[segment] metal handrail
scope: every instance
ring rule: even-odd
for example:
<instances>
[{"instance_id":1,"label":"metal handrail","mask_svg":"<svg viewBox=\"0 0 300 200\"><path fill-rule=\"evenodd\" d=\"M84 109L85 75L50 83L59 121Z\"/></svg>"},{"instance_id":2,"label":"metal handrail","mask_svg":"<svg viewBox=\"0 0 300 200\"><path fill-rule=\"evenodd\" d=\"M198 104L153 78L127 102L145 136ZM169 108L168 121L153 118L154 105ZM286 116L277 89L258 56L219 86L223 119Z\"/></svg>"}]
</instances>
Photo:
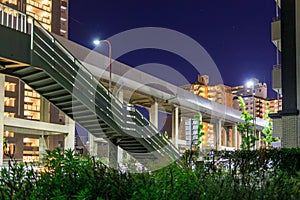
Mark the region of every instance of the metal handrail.
<instances>
[{"instance_id":1,"label":"metal handrail","mask_svg":"<svg viewBox=\"0 0 300 200\"><path fill-rule=\"evenodd\" d=\"M38 27L41 32L57 47L70 59L72 63L85 73L95 85L91 84L86 78L79 74L94 91L98 92L98 94L102 96L105 101L111 105L111 108L108 107L109 113L111 115L113 114L113 110L118 111L124 118L123 112L124 110L121 102L101 83L88 71L77 58L73 56L71 52L69 51L53 36L36 20L32 17L1 3L0 4L0 15L1 19L0 21L1 25L3 25L21 32L31 35L31 48L33 51L34 45L34 27ZM173 151L177 152L177 150L169 140L164 137L145 116L136 109L134 109L134 113L136 118L140 118L144 120L148 125L144 128L151 133L153 132L156 134L150 134L154 136L158 134L171 148ZM157 146L162 147L166 145L159 140L160 144L150 138L148 134L142 132L142 137L149 142L153 142L157 144ZM126 121L123 119L118 119L123 123L121 124L116 122L119 127L123 129L127 129L126 125ZM97 90L97 86L100 86L101 90L109 96L110 100L106 98ZM73 71L77 70L71 65L65 59L61 57L64 62L71 67ZM54 50L49 44L45 43L53 52ZM16 17L16 23L13 22ZM19 15L20 17L20 23L19 20ZM4 20L6 16L6 21ZM114 117L113 115L109 117ZM96 102L93 103L96 104Z\"/></svg>"}]
</instances>

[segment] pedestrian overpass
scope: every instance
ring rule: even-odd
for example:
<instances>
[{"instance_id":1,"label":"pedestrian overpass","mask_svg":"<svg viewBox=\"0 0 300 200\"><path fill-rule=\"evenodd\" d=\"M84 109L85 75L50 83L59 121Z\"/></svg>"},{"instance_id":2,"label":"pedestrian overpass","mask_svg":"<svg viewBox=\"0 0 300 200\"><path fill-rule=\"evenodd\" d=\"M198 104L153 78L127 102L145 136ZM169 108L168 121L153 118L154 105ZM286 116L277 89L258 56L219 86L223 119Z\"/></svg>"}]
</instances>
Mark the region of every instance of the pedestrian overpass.
<instances>
[{"instance_id":1,"label":"pedestrian overpass","mask_svg":"<svg viewBox=\"0 0 300 200\"><path fill-rule=\"evenodd\" d=\"M59 42L47 31L45 30L39 22L23 13L12 9L0 3L0 73L18 78L28 85L84 128L90 133L96 137L108 138L114 145L119 146L140 162L146 165L150 162L171 162L179 157L179 152L168 139L167 139L137 110L133 107L122 104L107 88L103 85Z\"/></svg>"}]
</instances>

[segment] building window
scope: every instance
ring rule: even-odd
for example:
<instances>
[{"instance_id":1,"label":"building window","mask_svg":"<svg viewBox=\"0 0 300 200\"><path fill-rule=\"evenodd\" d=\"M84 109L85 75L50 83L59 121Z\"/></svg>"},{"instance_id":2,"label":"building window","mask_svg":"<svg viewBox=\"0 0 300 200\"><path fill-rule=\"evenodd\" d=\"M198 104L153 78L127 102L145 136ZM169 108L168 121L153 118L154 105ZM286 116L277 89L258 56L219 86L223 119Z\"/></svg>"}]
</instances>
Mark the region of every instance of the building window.
<instances>
[{"instance_id":1,"label":"building window","mask_svg":"<svg viewBox=\"0 0 300 200\"><path fill-rule=\"evenodd\" d=\"M4 116L7 117L14 118L15 117L15 113L8 112L4 112Z\"/></svg>"},{"instance_id":2,"label":"building window","mask_svg":"<svg viewBox=\"0 0 300 200\"><path fill-rule=\"evenodd\" d=\"M15 101L16 99L15 98L5 97L4 100L4 105L7 106L14 107L15 105Z\"/></svg>"},{"instance_id":3,"label":"building window","mask_svg":"<svg viewBox=\"0 0 300 200\"><path fill-rule=\"evenodd\" d=\"M14 92L15 92L16 83L6 82L5 83L5 91Z\"/></svg>"},{"instance_id":4,"label":"building window","mask_svg":"<svg viewBox=\"0 0 300 200\"><path fill-rule=\"evenodd\" d=\"M14 132L8 131L6 130L3 135L3 136L7 138L8 137L13 138L14 136Z\"/></svg>"},{"instance_id":5,"label":"building window","mask_svg":"<svg viewBox=\"0 0 300 200\"><path fill-rule=\"evenodd\" d=\"M23 146L24 144L23 153L23 162L35 162L39 161L39 139L37 138L30 138L26 137L24 138L23 139Z\"/></svg>"},{"instance_id":6,"label":"building window","mask_svg":"<svg viewBox=\"0 0 300 200\"><path fill-rule=\"evenodd\" d=\"M37 93L27 85L25 85L24 98L24 118L28 119L39 120L40 120L40 95Z\"/></svg>"},{"instance_id":7,"label":"building window","mask_svg":"<svg viewBox=\"0 0 300 200\"><path fill-rule=\"evenodd\" d=\"M8 4L12 4L17 5L17 0L4 0L3 3Z\"/></svg>"}]
</instances>

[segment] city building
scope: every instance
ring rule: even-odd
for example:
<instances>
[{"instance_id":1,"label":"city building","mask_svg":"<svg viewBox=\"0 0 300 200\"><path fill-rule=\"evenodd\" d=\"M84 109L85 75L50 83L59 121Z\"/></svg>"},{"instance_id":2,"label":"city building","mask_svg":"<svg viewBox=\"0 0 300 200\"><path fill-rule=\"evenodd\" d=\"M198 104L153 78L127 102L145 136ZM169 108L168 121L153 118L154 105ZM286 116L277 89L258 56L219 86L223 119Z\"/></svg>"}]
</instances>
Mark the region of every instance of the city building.
<instances>
[{"instance_id":1,"label":"city building","mask_svg":"<svg viewBox=\"0 0 300 200\"><path fill-rule=\"evenodd\" d=\"M242 97L245 103L247 110L249 114L262 119L265 119L268 108L270 113L275 113L282 109L282 98L272 99L267 99L267 83L260 83L258 79L253 78L249 81L250 85L241 85L232 87L221 84L213 86L208 85L209 83L209 77L206 75L198 75L198 79L196 83L182 86L182 88L190 91L200 96L235 109L242 111L238 101L238 97ZM205 134L203 138L203 149L213 148L214 144L209 142L215 140L215 129L214 125L209 122L203 122L203 130ZM232 128L224 126L221 131L221 146L233 147L233 132ZM238 137L237 141L238 147L242 138ZM184 127L182 127L182 132L185 132Z\"/></svg>"},{"instance_id":2,"label":"city building","mask_svg":"<svg viewBox=\"0 0 300 200\"><path fill-rule=\"evenodd\" d=\"M182 88L190 91L202 97L206 98L210 100L227 106L232 108L233 106L233 100L232 102L233 96L231 91L231 87L221 84L220 84L213 86L208 85L209 83L209 77L206 75L198 75L198 80L196 83L189 85L182 86Z\"/></svg>"},{"instance_id":3,"label":"city building","mask_svg":"<svg viewBox=\"0 0 300 200\"><path fill-rule=\"evenodd\" d=\"M0 0L0 2L6 4L11 7L29 15L33 17L41 23L45 29L51 32L64 37L68 39L68 0Z\"/></svg>"},{"instance_id":4,"label":"city building","mask_svg":"<svg viewBox=\"0 0 300 200\"><path fill-rule=\"evenodd\" d=\"M75 140L75 122L69 118L64 114L49 103L35 91L18 79L0 74L0 100L0 116L0 146L3 151L0 156L0 165L4 162L8 161L11 157L19 161L40 161L46 149L53 149L57 147L66 148L73 148ZM68 0L0 0L0 2L20 11L32 16L40 22L46 29L66 38L68 37ZM1 7L1 9L10 9L7 7Z\"/></svg>"},{"instance_id":5,"label":"city building","mask_svg":"<svg viewBox=\"0 0 300 200\"><path fill-rule=\"evenodd\" d=\"M299 116L300 102L300 53L299 55L300 47L300 2L297 0L275 0L276 4L276 14L272 21L271 28L271 39L276 48L276 63L273 68L272 75L272 88L278 93L278 97L282 96L282 111L272 115L274 125L274 134L282 139L282 147L295 148L300 147L300 120Z\"/></svg>"}]
</instances>

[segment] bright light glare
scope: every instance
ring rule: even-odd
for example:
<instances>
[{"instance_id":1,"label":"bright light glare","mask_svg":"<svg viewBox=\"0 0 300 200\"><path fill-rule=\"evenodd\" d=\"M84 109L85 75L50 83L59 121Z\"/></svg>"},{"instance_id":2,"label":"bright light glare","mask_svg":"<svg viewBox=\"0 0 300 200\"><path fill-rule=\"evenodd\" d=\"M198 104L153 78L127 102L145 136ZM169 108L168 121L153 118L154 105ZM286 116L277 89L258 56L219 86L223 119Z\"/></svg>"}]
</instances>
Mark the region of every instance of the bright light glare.
<instances>
[{"instance_id":1,"label":"bright light glare","mask_svg":"<svg viewBox=\"0 0 300 200\"><path fill-rule=\"evenodd\" d=\"M100 44L100 40L97 39L92 42L96 45L99 45Z\"/></svg>"},{"instance_id":2,"label":"bright light glare","mask_svg":"<svg viewBox=\"0 0 300 200\"><path fill-rule=\"evenodd\" d=\"M247 87L252 87L254 85L253 81L249 81L246 83Z\"/></svg>"}]
</instances>

